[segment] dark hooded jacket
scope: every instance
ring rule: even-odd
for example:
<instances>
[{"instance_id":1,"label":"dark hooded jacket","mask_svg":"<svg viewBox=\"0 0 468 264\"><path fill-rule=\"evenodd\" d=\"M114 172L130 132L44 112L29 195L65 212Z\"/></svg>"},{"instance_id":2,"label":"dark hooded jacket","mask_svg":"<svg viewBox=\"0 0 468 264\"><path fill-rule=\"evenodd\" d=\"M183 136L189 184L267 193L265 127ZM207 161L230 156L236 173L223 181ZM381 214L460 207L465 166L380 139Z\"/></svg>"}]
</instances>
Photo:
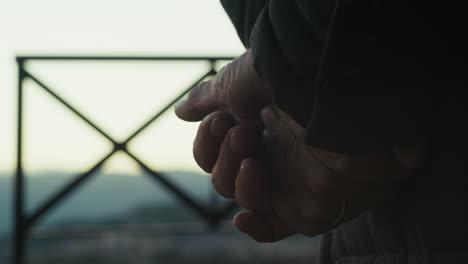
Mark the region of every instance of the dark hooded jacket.
<instances>
[{"instance_id":1,"label":"dark hooded jacket","mask_svg":"<svg viewBox=\"0 0 468 264\"><path fill-rule=\"evenodd\" d=\"M404 182L398 199L366 212L323 236L319 264L341 263L468 263L468 183L465 166L466 146L464 76L466 70L464 32L465 28L463 9L455 3L423 3L410 1L292 0L221 0L237 31L243 44L254 53L254 69L273 91L275 103L307 129L306 144L352 155L387 149L396 145L424 144L428 153L425 166Z\"/></svg>"}]
</instances>

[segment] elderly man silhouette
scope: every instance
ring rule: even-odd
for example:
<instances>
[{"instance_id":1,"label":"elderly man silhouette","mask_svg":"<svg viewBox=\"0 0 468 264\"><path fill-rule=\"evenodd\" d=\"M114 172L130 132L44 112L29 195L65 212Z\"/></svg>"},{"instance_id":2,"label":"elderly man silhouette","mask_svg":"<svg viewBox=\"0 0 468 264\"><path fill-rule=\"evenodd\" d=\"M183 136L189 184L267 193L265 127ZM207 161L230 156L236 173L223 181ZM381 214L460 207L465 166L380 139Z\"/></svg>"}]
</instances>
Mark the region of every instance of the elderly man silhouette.
<instances>
[{"instance_id":1,"label":"elderly man silhouette","mask_svg":"<svg viewBox=\"0 0 468 264\"><path fill-rule=\"evenodd\" d=\"M466 201L466 174L457 160L462 157L462 101L455 91L464 85L458 60L462 56L452 56L457 49L458 39L446 39L448 25L456 31L458 15L433 6L402 9L397 3L354 3L342 1L222 1L248 51L223 68L213 79L195 86L187 98L176 107L178 117L187 121L201 121L194 144L194 158L202 169L212 173L213 186L221 196L235 199L245 210L234 217L234 226L259 242L275 242L297 233L312 236L323 234L319 263L462 263L467 252ZM451 222L456 226L458 233L449 232ZM436 14L442 15L446 20L434 20ZM442 94L439 88L443 86L451 90ZM424 11L416 16L414 10ZM399 21L392 20L397 13Z\"/></svg>"}]
</instances>

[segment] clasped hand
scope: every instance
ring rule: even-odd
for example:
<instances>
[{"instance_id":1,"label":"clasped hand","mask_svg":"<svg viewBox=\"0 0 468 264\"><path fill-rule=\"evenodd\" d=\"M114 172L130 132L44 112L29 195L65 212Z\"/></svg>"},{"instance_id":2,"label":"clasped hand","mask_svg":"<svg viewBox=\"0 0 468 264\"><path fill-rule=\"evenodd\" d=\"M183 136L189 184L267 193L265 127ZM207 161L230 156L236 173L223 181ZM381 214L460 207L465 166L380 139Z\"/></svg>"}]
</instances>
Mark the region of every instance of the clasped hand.
<instances>
[{"instance_id":1,"label":"clasped hand","mask_svg":"<svg viewBox=\"0 0 468 264\"><path fill-rule=\"evenodd\" d=\"M215 189L222 196L235 199L244 210L236 215L233 221L237 228L259 242L275 242L296 233L313 236L327 232L368 209L394 197L397 193L401 179L408 175L410 170L407 166L403 166L393 150L387 150L355 156L345 155L305 145L304 140L305 129L280 109L272 105L272 94L253 69L252 53L248 51L226 66L212 79L202 83L193 88L187 99L177 105L176 110L177 116L186 121L201 121L193 146L193 152L196 162L203 170L212 174L212 182Z\"/></svg>"}]
</instances>

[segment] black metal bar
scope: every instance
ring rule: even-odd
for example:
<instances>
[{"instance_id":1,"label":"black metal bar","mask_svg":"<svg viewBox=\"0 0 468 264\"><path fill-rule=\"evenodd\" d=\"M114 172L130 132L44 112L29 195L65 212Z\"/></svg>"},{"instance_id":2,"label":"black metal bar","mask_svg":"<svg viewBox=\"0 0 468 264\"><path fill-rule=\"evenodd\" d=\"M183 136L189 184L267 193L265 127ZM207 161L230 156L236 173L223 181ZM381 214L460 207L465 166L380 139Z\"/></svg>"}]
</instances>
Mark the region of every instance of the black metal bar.
<instances>
[{"instance_id":1,"label":"black metal bar","mask_svg":"<svg viewBox=\"0 0 468 264\"><path fill-rule=\"evenodd\" d=\"M154 61L158 60L163 61L167 60L168 61L212 61L231 60L235 58L235 56L222 56L218 57L214 56L73 56L66 55L62 56L17 56L17 59L22 60L85 60L108 61L112 61L116 60L121 61Z\"/></svg>"},{"instance_id":2,"label":"black metal bar","mask_svg":"<svg viewBox=\"0 0 468 264\"><path fill-rule=\"evenodd\" d=\"M156 114L140 127L131 134L128 138L124 140L122 144L126 144L139 134L150 125L157 119L162 115L171 107L184 96L197 84L207 77L213 74L214 72L215 71L211 70L210 71L206 73L191 85L178 96L172 100L161 110Z\"/></svg>"},{"instance_id":3,"label":"black metal bar","mask_svg":"<svg viewBox=\"0 0 468 264\"><path fill-rule=\"evenodd\" d=\"M210 59L209 62L211 71L216 73L215 66L215 65L218 60Z\"/></svg>"},{"instance_id":4,"label":"black metal bar","mask_svg":"<svg viewBox=\"0 0 468 264\"><path fill-rule=\"evenodd\" d=\"M83 121L92 127L103 136L113 143L114 145L118 144L112 137L101 128L98 126L69 103L66 101L56 93L53 91L46 85L41 81L31 74L29 72L25 71L26 76L33 80L35 82L45 90L49 94L60 102L71 111L81 118Z\"/></svg>"},{"instance_id":5,"label":"black metal bar","mask_svg":"<svg viewBox=\"0 0 468 264\"><path fill-rule=\"evenodd\" d=\"M189 57L167 56L150 57L114 56L17 56L19 74L18 83L18 131L17 146L18 150L16 174L14 185L15 190L14 199L15 203L14 212L15 227L14 232L13 255L13 264L21 264L24 262L25 250L25 244L28 228L34 225L42 217L60 202L78 188L98 170L103 164L108 159L117 151L123 151L140 165L148 175L168 189L180 200L187 206L191 208L207 221L213 228L217 226L221 220L235 208L238 206L233 202L221 209L209 208L205 208L180 189L162 174L150 168L138 158L126 149L126 144L134 138L162 115L172 106L190 91L192 87L210 75L216 74L215 67L215 62L223 60L232 60L234 57ZM69 60L100 60L113 61L117 60L122 61L153 61L157 60L164 61L209 61L210 65L210 71L206 73L192 85L171 101L161 110L135 131L124 142L118 142L102 129L33 75L26 71L24 64L28 60L52 60L56 61ZM23 85L24 81L28 76L50 95L60 102L67 108L78 116L86 123L110 141L114 145L114 149L87 171L77 176L46 201L28 217L25 216L24 207L24 176L22 164L22 143L23 121Z\"/></svg>"},{"instance_id":6,"label":"black metal bar","mask_svg":"<svg viewBox=\"0 0 468 264\"><path fill-rule=\"evenodd\" d=\"M33 213L27 218L25 222L27 226L33 226L45 213L55 206L64 199L68 195L73 191L75 191L83 183L93 175L103 164L107 160L117 151L114 148L110 153L103 158L87 171L81 174L76 177L58 192L50 198L41 206Z\"/></svg>"},{"instance_id":7,"label":"black metal bar","mask_svg":"<svg viewBox=\"0 0 468 264\"><path fill-rule=\"evenodd\" d=\"M154 179L175 194L175 196L204 218L210 221L213 219L213 214L208 210L199 204L181 190L174 184L167 179L164 175L151 169L147 165L134 155L130 152L128 150L124 150L124 152L142 167L144 171L145 171Z\"/></svg>"},{"instance_id":8,"label":"black metal bar","mask_svg":"<svg viewBox=\"0 0 468 264\"><path fill-rule=\"evenodd\" d=\"M15 224L14 232L13 253L12 260L14 264L19 264L23 263L25 244L25 237L26 233L23 216L24 212L24 178L22 160L22 154L23 146L22 142L23 134L22 135L23 127L23 81L25 77L24 70L24 60L18 60L18 88L17 109L18 113L17 126L17 161L16 174L14 182L14 191L15 189L14 198L14 226Z\"/></svg>"}]
</instances>

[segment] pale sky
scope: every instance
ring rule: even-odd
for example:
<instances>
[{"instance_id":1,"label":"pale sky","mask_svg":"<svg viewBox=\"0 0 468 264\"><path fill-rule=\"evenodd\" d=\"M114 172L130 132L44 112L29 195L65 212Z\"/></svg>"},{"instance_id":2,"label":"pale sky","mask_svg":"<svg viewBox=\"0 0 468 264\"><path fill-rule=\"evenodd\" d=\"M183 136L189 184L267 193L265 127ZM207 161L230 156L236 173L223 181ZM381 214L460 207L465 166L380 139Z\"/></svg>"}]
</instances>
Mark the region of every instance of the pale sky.
<instances>
[{"instance_id":1,"label":"pale sky","mask_svg":"<svg viewBox=\"0 0 468 264\"><path fill-rule=\"evenodd\" d=\"M0 0L0 172L12 172L15 164L16 120L16 73L15 55L153 55L236 56L242 53L244 49L218 0L82 0L78 1L50 0L11 1ZM26 66L28 70L77 107L117 139L123 139L170 99L176 95L207 70L207 63L142 63L36 62ZM42 91L37 85L29 81L25 85L25 166L28 172L48 170L82 171L111 149L107 141ZM198 171L192 157L191 148L197 125L178 121L171 110L158 124L147 129L129 148L154 168L164 170L178 169ZM110 171L133 172L135 167L120 154L105 167Z\"/></svg>"}]
</instances>

